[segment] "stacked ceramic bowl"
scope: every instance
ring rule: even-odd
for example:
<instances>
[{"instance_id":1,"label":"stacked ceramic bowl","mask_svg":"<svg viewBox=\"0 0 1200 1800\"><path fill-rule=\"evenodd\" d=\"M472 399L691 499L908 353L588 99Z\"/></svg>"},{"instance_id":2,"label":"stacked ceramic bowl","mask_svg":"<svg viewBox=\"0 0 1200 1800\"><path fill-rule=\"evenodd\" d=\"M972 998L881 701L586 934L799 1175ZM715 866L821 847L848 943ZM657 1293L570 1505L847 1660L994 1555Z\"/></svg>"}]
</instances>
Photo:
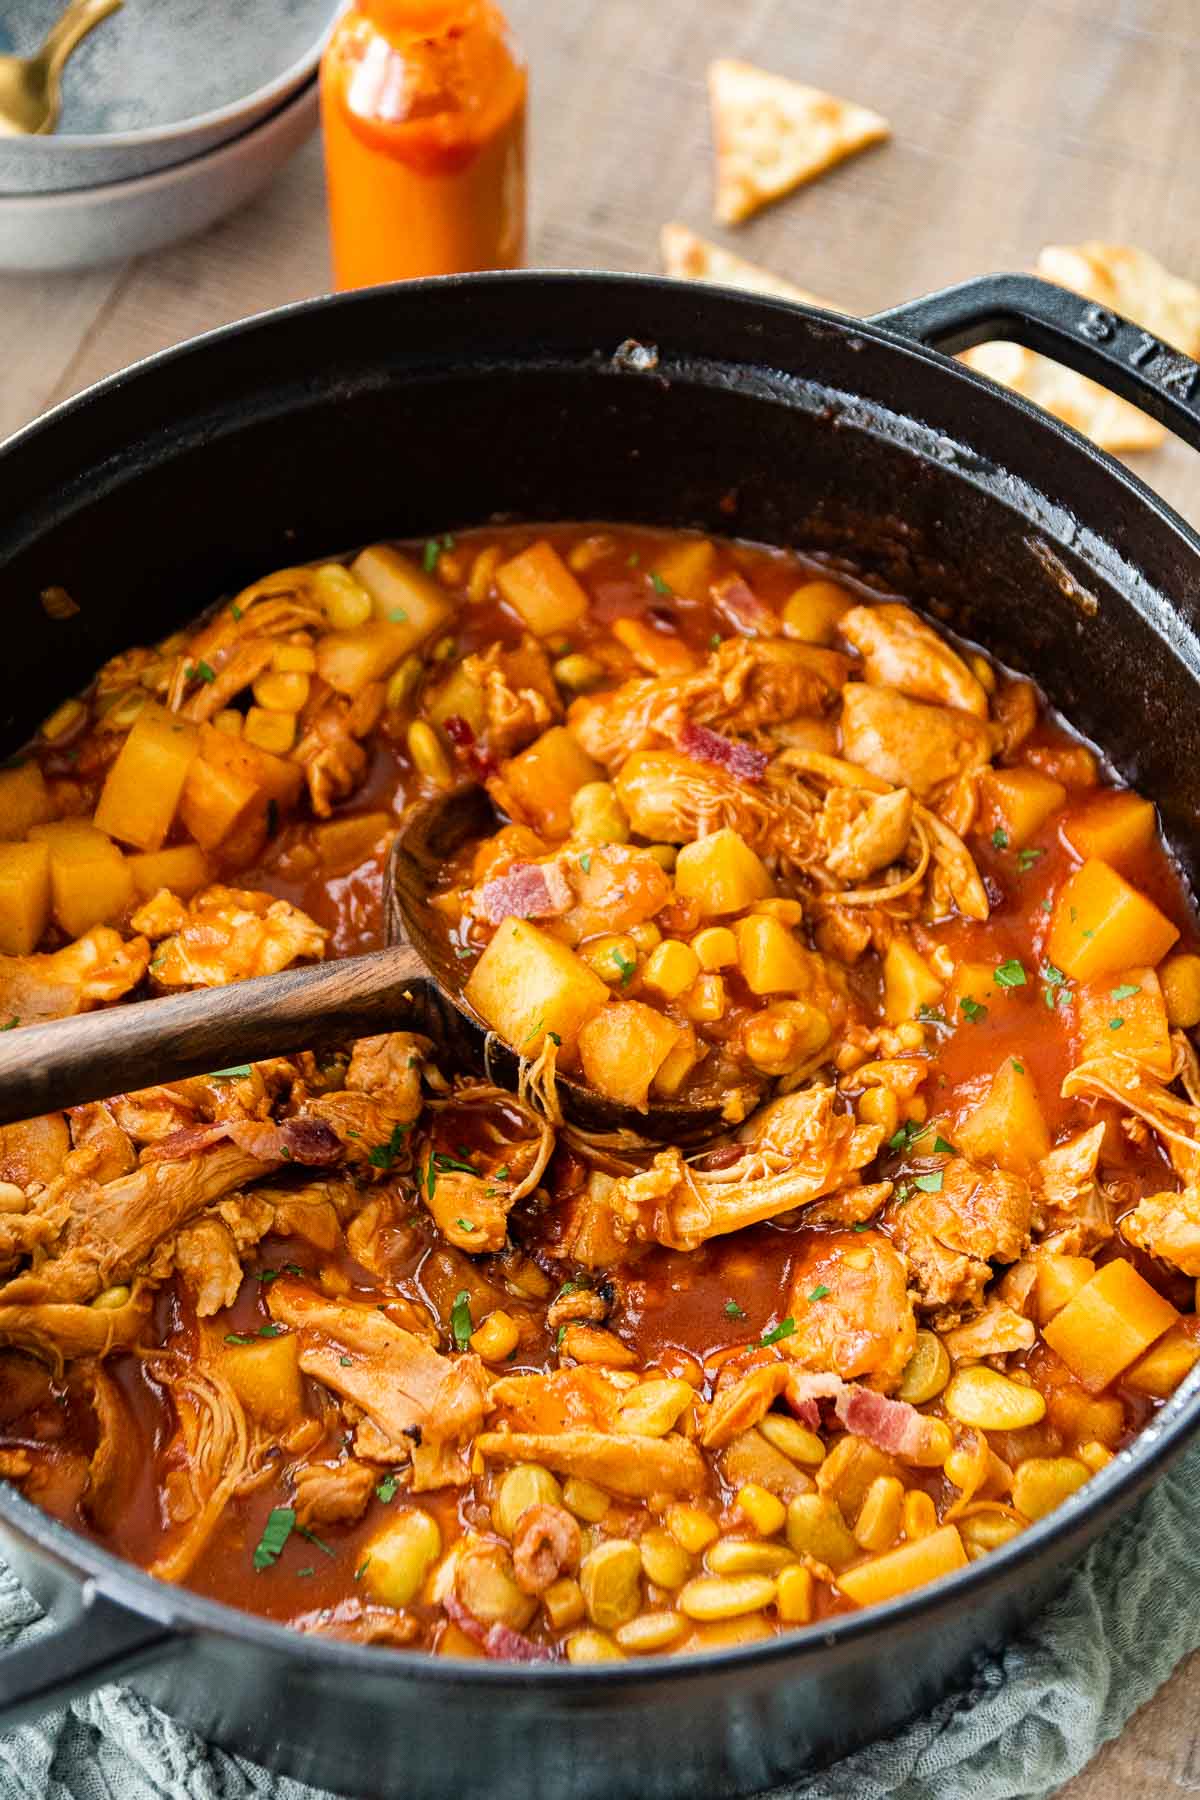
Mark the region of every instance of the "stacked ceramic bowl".
<instances>
[{"instance_id":1,"label":"stacked ceramic bowl","mask_svg":"<svg viewBox=\"0 0 1200 1800\"><path fill-rule=\"evenodd\" d=\"M336 0L126 0L79 44L63 71L61 119L52 135L0 137L0 268L14 270L77 269L141 254L203 229L253 196L310 136L317 122L317 67ZM65 0L0 0L0 53L32 55L64 8Z\"/></svg>"}]
</instances>

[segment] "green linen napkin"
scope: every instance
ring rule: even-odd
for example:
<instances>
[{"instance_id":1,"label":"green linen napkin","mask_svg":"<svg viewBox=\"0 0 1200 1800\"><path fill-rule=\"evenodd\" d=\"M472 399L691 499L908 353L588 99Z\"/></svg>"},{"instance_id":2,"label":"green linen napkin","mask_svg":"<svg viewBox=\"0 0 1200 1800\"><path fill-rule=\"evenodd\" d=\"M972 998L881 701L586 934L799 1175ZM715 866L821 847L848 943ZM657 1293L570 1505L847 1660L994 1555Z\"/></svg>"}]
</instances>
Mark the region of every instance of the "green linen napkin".
<instances>
[{"instance_id":1,"label":"green linen napkin","mask_svg":"<svg viewBox=\"0 0 1200 1800\"><path fill-rule=\"evenodd\" d=\"M1045 1613L998 1658L980 1658L965 1688L906 1728L815 1775L801 1775L758 1800L1046 1800L1081 1769L1159 1687L1182 1658L1200 1645L1196 1568L1200 1566L1200 1452L1197 1448L1159 1481L1138 1508L1093 1545ZM0 1800L331 1800L314 1789L213 1748L126 1689L110 1686L0 1738ZM0 1564L0 1643L36 1627L38 1608Z\"/></svg>"}]
</instances>

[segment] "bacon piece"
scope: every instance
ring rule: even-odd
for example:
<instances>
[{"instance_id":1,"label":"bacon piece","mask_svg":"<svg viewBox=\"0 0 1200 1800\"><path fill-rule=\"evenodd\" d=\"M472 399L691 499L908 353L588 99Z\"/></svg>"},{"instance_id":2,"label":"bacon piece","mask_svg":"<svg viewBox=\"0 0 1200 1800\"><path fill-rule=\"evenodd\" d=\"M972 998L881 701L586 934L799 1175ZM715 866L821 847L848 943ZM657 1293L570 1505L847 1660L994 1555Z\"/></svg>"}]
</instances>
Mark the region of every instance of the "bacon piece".
<instances>
[{"instance_id":1,"label":"bacon piece","mask_svg":"<svg viewBox=\"0 0 1200 1800\"><path fill-rule=\"evenodd\" d=\"M474 910L491 924L498 924L508 917L527 919L562 915L574 905L574 894L559 865L554 862L542 864L516 863L504 875L489 881L476 891Z\"/></svg>"},{"instance_id":2,"label":"bacon piece","mask_svg":"<svg viewBox=\"0 0 1200 1800\"><path fill-rule=\"evenodd\" d=\"M921 1466L931 1461L933 1433L929 1429L935 1421L927 1420L912 1404L891 1399L855 1384L847 1384L834 1402L835 1415L848 1431L866 1439L877 1448Z\"/></svg>"},{"instance_id":3,"label":"bacon piece","mask_svg":"<svg viewBox=\"0 0 1200 1800\"><path fill-rule=\"evenodd\" d=\"M486 1628L451 1591L442 1601L443 1610L464 1633L483 1648L486 1656L498 1660L532 1662L552 1660L553 1653L549 1647L537 1644L513 1628L497 1622Z\"/></svg>"},{"instance_id":4,"label":"bacon piece","mask_svg":"<svg viewBox=\"0 0 1200 1800\"><path fill-rule=\"evenodd\" d=\"M716 732L705 726L688 722L683 726L679 739L679 747L688 757L720 768L741 781L762 783L769 759L767 753Z\"/></svg>"},{"instance_id":5,"label":"bacon piece","mask_svg":"<svg viewBox=\"0 0 1200 1800\"><path fill-rule=\"evenodd\" d=\"M738 633L770 637L777 636L780 630L779 616L752 588L739 574L733 573L713 585L712 597L719 611Z\"/></svg>"},{"instance_id":6,"label":"bacon piece","mask_svg":"<svg viewBox=\"0 0 1200 1800\"><path fill-rule=\"evenodd\" d=\"M265 1162L293 1162L304 1166L325 1167L341 1160L343 1145L326 1121L314 1118L297 1117L279 1122L246 1119L221 1121L175 1131L142 1151L142 1163L186 1160L223 1141L231 1141L239 1148Z\"/></svg>"},{"instance_id":7,"label":"bacon piece","mask_svg":"<svg viewBox=\"0 0 1200 1800\"><path fill-rule=\"evenodd\" d=\"M793 1413L813 1431L820 1427L819 1400L834 1399L842 1393L846 1385L840 1377L832 1373L813 1373L796 1370L789 1375L786 1391L786 1398Z\"/></svg>"}]
</instances>

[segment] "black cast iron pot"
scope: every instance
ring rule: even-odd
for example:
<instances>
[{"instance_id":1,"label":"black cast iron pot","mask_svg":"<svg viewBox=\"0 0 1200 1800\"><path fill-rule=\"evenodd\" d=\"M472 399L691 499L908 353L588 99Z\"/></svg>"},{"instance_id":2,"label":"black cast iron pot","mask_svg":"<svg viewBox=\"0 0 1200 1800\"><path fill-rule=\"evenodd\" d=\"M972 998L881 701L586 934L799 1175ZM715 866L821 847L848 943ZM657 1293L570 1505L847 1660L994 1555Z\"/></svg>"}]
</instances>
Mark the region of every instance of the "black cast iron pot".
<instances>
[{"instance_id":1,"label":"black cast iron pot","mask_svg":"<svg viewBox=\"0 0 1200 1800\"><path fill-rule=\"evenodd\" d=\"M111 653L179 626L214 597L274 567L386 536L421 535L503 517L645 521L851 554L892 586L1024 672L1154 801L1185 871L1200 867L1200 539L1133 477L1064 428L937 354L999 335L1050 352L1140 404L1199 448L1198 367L1104 310L1026 277L985 279L863 323L778 303L645 279L531 274L430 282L307 303L218 332L122 373L38 422L0 450L0 587L5 623L0 750L14 747ZM70 1532L0 1482L3 1551L56 1620L47 1636L0 1654L0 1723L7 1724L117 1676L221 1744L345 1793L423 1800L654 1800L747 1793L815 1766L926 1707L1045 1601L1081 1547L1126 1509L1196 1432L1200 1410L1190 1381L1134 1445L1056 1512L980 1563L931 1588L824 1627L722 1654L583 1669L457 1662L303 1636L155 1581ZM62 585L82 609L66 622L48 618L39 593Z\"/></svg>"}]
</instances>

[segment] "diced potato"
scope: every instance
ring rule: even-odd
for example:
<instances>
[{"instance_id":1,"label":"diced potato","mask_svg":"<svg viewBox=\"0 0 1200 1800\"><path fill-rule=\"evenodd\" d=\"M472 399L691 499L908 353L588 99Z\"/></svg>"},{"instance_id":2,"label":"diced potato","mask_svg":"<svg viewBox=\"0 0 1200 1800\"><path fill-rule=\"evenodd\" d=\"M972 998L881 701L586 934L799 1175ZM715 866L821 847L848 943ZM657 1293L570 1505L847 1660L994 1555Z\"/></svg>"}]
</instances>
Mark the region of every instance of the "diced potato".
<instances>
[{"instance_id":1,"label":"diced potato","mask_svg":"<svg viewBox=\"0 0 1200 1800\"><path fill-rule=\"evenodd\" d=\"M640 668L651 674L666 676L691 674L697 666L697 657L675 633L659 629L643 618L622 618L612 624L612 634L632 655Z\"/></svg>"},{"instance_id":2,"label":"diced potato","mask_svg":"<svg viewBox=\"0 0 1200 1800\"><path fill-rule=\"evenodd\" d=\"M678 1094L689 1076L702 1059L702 1048L691 1025L681 1030L680 1039L661 1065L652 1084L655 1094L664 1098L671 1098Z\"/></svg>"},{"instance_id":3,"label":"diced potato","mask_svg":"<svg viewBox=\"0 0 1200 1800\"><path fill-rule=\"evenodd\" d=\"M1073 810L1062 826L1062 834L1073 849L1084 859L1096 858L1119 868L1134 859L1153 841L1156 830L1156 815L1153 803L1128 790L1103 790Z\"/></svg>"},{"instance_id":4,"label":"diced potato","mask_svg":"<svg viewBox=\"0 0 1200 1800\"><path fill-rule=\"evenodd\" d=\"M1190 1030L1200 1023L1200 956L1185 951L1168 957L1158 972L1170 1027Z\"/></svg>"},{"instance_id":5,"label":"diced potato","mask_svg":"<svg viewBox=\"0 0 1200 1800\"><path fill-rule=\"evenodd\" d=\"M564 838L571 830L571 800L576 791L587 784L604 781L604 770L583 750L566 727L556 726L546 731L518 755L501 764L501 777L520 815L548 839Z\"/></svg>"},{"instance_id":6,"label":"diced potato","mask_svg":"<svg viewBox=\"0 0 1200 1800\"><path fill-rule=\"evenodd\" d=\"M793 993L809 988L812 981L811 954L785 925L770 915L757 914L737 920L733 928L738 948L738 961L743 978L752 993L759 996L781 993Z\"/></svg>"},{"instance_id":7,"label":"diced potato","mask_svg":"<svg viewBox=\"0 0 1200 1800\"><path fill-rule=\"evenodd\" d=\"M198 726L150 700L141 709L106 778L95 813L95 824L109 835L142 850L156 850L163 844L180 802L187 774L200 748Z\"/></svg>"},{"instance_id":8,"label":"diced potato","mask_svg":"<svg viewBox=\"0 0 1200 1800\"><path fill-rule=\"evenodd\" d=\"M105 833L83 820L67 820L31 827L30 840L46 842L49 852L52 913L56 923L72 938L78 937L95 925L117 919L134 898L133 880L125 859Z\"/></svg>"},{"instance_id":9,"label":"diced potato","mask_svg":"<svg viewBox=\"0 0 1200 1800\"><path fill-rule=\"evenodd\" d=\"M838 1576L838 1586L845 1595L860 1606L876 1604L966 1566L967 1556L956 1526L948 1524L925 1536L844 1572Z\"/></svg>"},{"instance_id":10,"label":"diced potato","mask_svg":"<svg viewBox=\"0 0 1200 1800\"><path fill-rule=\"evenodd\" d=\"M733 828L724 828L680 848L675 869L675 883L678 894L696 901L702 915L707 917L740 912L758 900L769 897L775 891L772 878L759 857Z\"/></svg>"},{"instance_id":11,"label":"diced potato","mask_svg":"<svg viewBox=\"0 0 1200 1800\"><path fill-rule=\"evenodd\" d=\"M207 850L215 849L237 828L259 811L265 819L266 797L256 783L244 774L232 769L215 767L207 758L200 758L193 765L184 788L181 807L181 820L189 835Z\"/></svg>"},{"instance_id":12,"label":"diced potato","mask_svg":"<svg viewBox=\"0 0 1200 1800\"><path fill-rule=\"evenodd\" d=\"M50 849L46 843L34 841L27 843L0 843L0 954L11 956L27 955L35 949L46 928L51 904Z\"/></svg>"},{"instance_id":13,"label":"diced potato","mask_svg":"<svg viewBox=\"0 0 1200 1800\"><path fill-rule=\"evenodd\" d=\"M896 1025L915 1019L922 1006L933 1007L940 1001L945 986L914 947L898 935L891 940L884 955L883 968L885 1016L889 1024Z\"/></svg>"},{"instance_id":14,"label":"diced potato","mask_svg":"<svg viewBox=\"0 0 1200 1800\"><path fill-rule=\"evenodd\" d=\"M487 720L483 688L458 665L423 707L426 716L436 725L443 727L447 719L457 717L465 720L477 737L483 732Z\"/></svg>"},{"instance_id":15,"label":"diced potato","mask_svg":"<svg viewBox=\"0 0 1200 1800\"><path fill-rule=\"evenodd\" d=\"M588 596L552 545L547 540L540 540L518 556L500 565L495 572L495 580L505 601L516 610L532 632L538 637L548 637L568 630L584 617L588 609Z\"/></svg>"},{"instance_id":16,"label":"diced potato","mask_svg":"<svg viewBox=\"0 0 1200 1800\"><path fill-rule=\"evenodd\" d=\"M1156 965L1178 939L1179 931L1148 897L1136 889L1106 862L1091 858L1069 878L1058 894L1046 948L1048 959L1076 980L1087 981L1135 966Z\"/></svg>"},{"instance_id":17,"label":"diced potato","mask_svg":"<svg viewBox=\"0 0 1200 1800\"><path fill-rule=\"evenodd\" d=\"M1090 1394L1100 1392L1180 1319L1177 1310L1152 1287L1126 1259L1115 1259L1104 1266L1044 1327L1042 1336Z\"/></svg>"},{"instance_id":18,"label":"diced potato","mask_svg":"<svg viewBox=\"0 0 1200 1800\"><path fill-rule=\"evenodd\" d=\"M401 655L416 647L444 624L453 610L452 603L442 588L416 564L388 545L374 545L361 552L350 566L350 572L370 595L375 619L402 627L408 634Z\"/></svg>"},{"instance_id":19,"label":"diced potato","mask_svg":"<svg viewBox=\"0 0 1200 1800\"><path fill-rule=\"evenodd\" d=\"M1036 1277L1033 1293L1033 1306L1036 1323L1043 1325L1056 1315L1096 1273L1095 1261L1087 1257L1056 1254L1043 1254L1036 1259Z\"/></svg>"},{"instance_id":20,"label":"diced potato","mask_svg":"<svg viewBox=\"0 0 1200 1800\"><path fill-rule=\"evenodd\" d=\"M594 1014L583 1026L579 1036L579 1049L585 1080L597 1092L620 1103L643 1109L647 1106L649 1088L667 1057L679 1044L683 1034L680 1028L658 1011L638 1001L617 1001Z\"/></svg>"},{"instance_id":21,"label":"diced potato","mask_svg":"<svg viewBox=\"0 0 1200 1800\"><path fill-rule=\"evenodd\" d=\"M247 1344L222 1344L221 1370L250 1415L270 1431L280 1431L303 1416L303 1400L299 1358L299 1340L294 1334L257 1339Z\"/></svg>"},{"instance_id":22,"label":"diced potato","mask_svg":"<svg viewBox=\"0 0 1200 1800\"><path fill-rule=\"evenodd\" d=\"M1076 1453L1082 1444L1097 1442L1111 1449L1118 1444L1125 1430L1125 1409L1122 1401L1116 1397L1091 1396L1074 1380L1053 1385L1047 1397L1047 1421L1060 1437L1064 1446Z\"/></svg>"},{"instance_id":23,"label":"diced potato","mask_svg":"<svg viewBox=\"0 0 1200 1800\"><path fill-rule=\"evenodd\" d=\"M331 873L341 873L356 867L381 846L394 828L394 820L390 814L380 811L335 819L319 824L312 829L313 839L324 867Z\"/></svg>"},{"instance_id":24,"label":"diced potato","mask_svg":"<svg viewBox=\"0 0 1200 1800\"><path fill-rule=\"evenodd\" d=\"M994 1076L987 1096L956 1129L955 1144L974 1162L990 1162L1016 1173L1025 1172L1050 1151L1050 1139L1035 1084L1025 1062L1009 1056Z\"/></svg>"},{"instance_id":25,"label":"diced potato","mask_svg":"<svg viewBox=\"0 0 1200 1800\"><path fill-rule=\"evenodd\" d=\"M692 947L676 939L668 939L656 944L648 957L643 974L644 983L668 999L676 999L692 985L701 970L700 961Z\"/></svg>"},{"instance_id":26,"label":"diced potato","mask_svg":"<svg viewBox=\"0 0 1200 1800\"><path fill-rule=\"evenodd\" d=\"M202 850L194 843L158 851L133 855L126 859L138 899L147 899L164 887L185 900L210 883L212 876L210 866Z\"/></svg>"},{"instance_id":27,"label":"diced potato","mask_svg":"<svg viewBox=\"0 0 1200 1800\"><path fill-rule=\"evenodd\" d=\"M1162 1399L1168 1398L1200 1358L1200 1342L1192 1319L1182 1319L1168 1330L1122 1377L1123 1386Z\"/></svg>"},{"instance_id":28,"label":"diced potato","mask_svg":"<svg viewBox=\"0 0 1200 1800\"><path fill-rule=\"evenodd\" d=\"M707 600L709 587L714 577L716 564L716 548L709 539L689 540L685 539L671 544L654 561L654 572L672 593L696 602Z\"/></svg>"},{"instance_id":29,"label":"diced potato","mask_svg":"<svg viewBox=\"0 0 1200 1800\"><path fill-rule=\"evenodd\" d=\"M284 756L294 747L296 736L296 719L293 713L270 710L257 706L251 706L245 716L243 734L246 743L279 756Z\"/></svg>"},{"instance_id":30,"label":"diced potato","mask_svg":"<svg viewBox=\"0 0 1200 1800\"><path fill-rule=\"evenodd\" d=\"M966 961L956 966L949 988L944 1009L949 1023L958 1024L976 1019L974 1008L982 1005L990 1013L998 1009L1007 1015L1029 992L1029 986L1006 987L998 985L995 980L996 965L982 962ZM964 1011L963 1001L970 1002Z\"/></svg>"},{"instance_id":31,"label":"diced potato","mask_svg":"<svg viewBox=\"0 0 1200 1800\"><path fill-rule=\"evenodd\" d=\"M811 1493L813 1484L810 1477L755 1429L750 1429L739 1434L721 1454L720 1461L722 1478L730 1487L739 1488L749 1483L759 1485L786 1501Z\"/></svg>"},{"instance_id":32,"label":"diced potato","mask_svg":"<svg viewBox=\"0 0 1200 1800\"><path fill-rule=\"evenodd\" d=\"M550 1032L557 1035L567 1056L576 1050L581 1029L609 1001L609 988L564 944L525 920L511 918L502 923L472 971L464 990L466 999L492 1028L525 1057L536 1057Z\"/></svg>"},{"instance_id":33,"label":"diced potato","mask_svg":"<svg viewBox=\"0 0 1200 1800\"><path fill-rule=\"evenodd\" d=\"M1106 1055L1115 1049L1137 1059L1166 1080L1171 1078L1173 1063L1166 1006L1157 973L1151 968L1135 968L1117 972L1079 987L1077 1015L1083 1057Z\"/></svg>"},{"instance_id":34,"label":"diced potato","mask_svg":"<svg viewBox=\"0 0 1200 1800\"><path fill-rule=\"evenodd\" d=\"M33 760L10 769L0 770L0 840L22 840L31 826L52 818L53 808L40 765Z\"/></svg>"},{"instance_id":35,"label":"diced potato","mask_svg":"<svg viewBox=\"0 0 1200 1800\"><path fill-rule=\"evenodd\" d=\"M1018 768L988 768L982 773L980 784L985 829L1000 829L1006 838L1008 847L1015 850L1025 846L1047 820L1065 804L1067 797L1065 786L1037 769L1022 767Z\"/></svg>"},{"instance_id":36,"label":"diced potato","mask_svg":"<svg viewBox=\"0 0 1200 1800\"><path fill-rule=\"evenodd\" d=\"M353 629L327 633L318 640L316 647L317 673L334 691L351 696L357 695L371 683L385 679L408 652L416 640L408 624L376 618Z\"/></svg>"}]
</instances>

